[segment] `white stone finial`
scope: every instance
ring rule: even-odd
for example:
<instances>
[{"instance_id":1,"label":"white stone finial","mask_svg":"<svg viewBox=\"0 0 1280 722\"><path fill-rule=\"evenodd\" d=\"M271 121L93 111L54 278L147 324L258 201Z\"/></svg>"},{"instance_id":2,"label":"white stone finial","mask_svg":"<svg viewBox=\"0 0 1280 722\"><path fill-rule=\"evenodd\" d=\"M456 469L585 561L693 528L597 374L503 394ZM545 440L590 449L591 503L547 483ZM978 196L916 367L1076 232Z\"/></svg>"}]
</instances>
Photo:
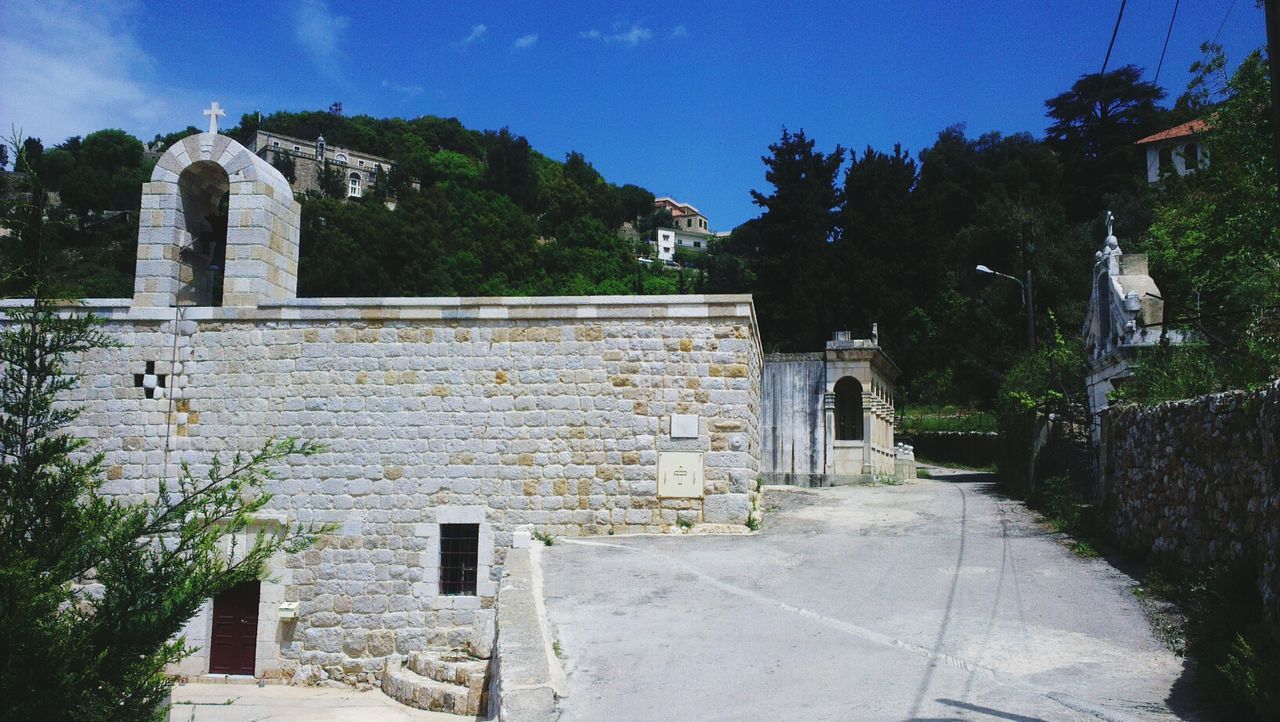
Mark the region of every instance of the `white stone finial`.
<instances>
[{"instance_id":1,"label":"white stone finial","mask_svg":"<svg viewBox=\"0 0 1280 722\"><path fill-rule=\"evenodd\" d=\"M217 119L226 115L225 111L220 107L218 101L213 101L209 109L203 110L203 115L210 117L208 133L215 134L218 132Z\"/></svg>"},{"instance_id":2,"label":"white stone finial","mask_svg":"<svg viewBox=\"0 0 1280 722\"><path fill-rule=\"evenodd\" d=\"M1103 256L1121 255L1122 253L1118 244L1118 239L1114 234L1114 225L1115 217L1111 211L1106 211L1106 217L1107 235L1104 242Z\"/></svg>"}]
</instances>

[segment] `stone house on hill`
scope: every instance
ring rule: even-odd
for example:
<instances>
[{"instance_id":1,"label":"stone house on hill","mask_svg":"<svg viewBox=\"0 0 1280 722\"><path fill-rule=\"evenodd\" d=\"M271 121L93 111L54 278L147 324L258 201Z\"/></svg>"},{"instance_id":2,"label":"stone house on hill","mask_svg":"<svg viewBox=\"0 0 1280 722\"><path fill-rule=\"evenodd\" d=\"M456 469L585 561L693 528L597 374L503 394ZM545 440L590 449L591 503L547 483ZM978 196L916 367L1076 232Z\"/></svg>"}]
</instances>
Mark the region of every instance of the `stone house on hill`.
<instances>
[{"instance_id":1,"label":"stone house on hill","mask_svg":"<svg viewBox=\"0 0 1280 722\"><path fill-rule=\"evenodd\" d=\"M1208 166L1209 160L1208 153L1198 138L1210 129L1208 122L1200 119L1195 119L1143 138L1134 142L1144 153L1147 181L1151 184L1158 183L1163 175L1174 174L1182 176Z\"/></svg>"},{"instance_id":2,"label":"stone house on hill","mask_svg":"<svg viewBox=\"0 0 1280 722\"><path fill-rule=\"evenodd\" d=\"M258 130L253 140L252 152L270 163L275 163L278 158L288 158L293 162L295 178L291 184L292 190L300 192L317 192L321 190L320 175L326 167L341 174L346 198L361 197L380 182L384 182L393 165L391 159L327 144L323 135L310 140Z\"/></svg>"},{"instance_id":3,"label":"stone house on hill","mask_svg":"<svg viewBox=\"0 0 1280 722\"><path fill-rule=\"evenodd\" d=\"M183 674L291 675L303 668L343 681L375 681L401 655L486 641L507 549L528 543L531 529L559 535L678 531L682 525L745 525L752 512L759 474L762 352L752 299L749 295L501 298L296 298L300 209L288 182L262 155L282 137L260 133L258 153L214 131L187 137L166 150L143 189L134 296L86 301L120 346L92 351L73 366L82 379L70 401L84 408L73 431L105 455L108 492L128 497L152 492L186 462L199 474L216 455L258 448L267 438L293 436L325 443L325 452L275 470L274 499L257 524L329 523L337 529L305 553L272 559L262 580L209 601L186 629L187 642L200 649L174 671ZM347 154L346 167L356 172L384 159Z\"/></svg>"},{"instance_id":4,"label":"stone house on hill","mask_svg":"<svg viewBox=\"0 0 1280 722\"><path fill-rule=\"evenodd\" d=\"M679 202L669 197L661 197L654 200L654 209L670 211L674 228L656 228L651 242L655 244L658 260L671 261L677 248L700 253L706 252L712 240L725 234L718 234L710 229L708 219L697 209L691 205Z\"/></svg>"}]
</instances>

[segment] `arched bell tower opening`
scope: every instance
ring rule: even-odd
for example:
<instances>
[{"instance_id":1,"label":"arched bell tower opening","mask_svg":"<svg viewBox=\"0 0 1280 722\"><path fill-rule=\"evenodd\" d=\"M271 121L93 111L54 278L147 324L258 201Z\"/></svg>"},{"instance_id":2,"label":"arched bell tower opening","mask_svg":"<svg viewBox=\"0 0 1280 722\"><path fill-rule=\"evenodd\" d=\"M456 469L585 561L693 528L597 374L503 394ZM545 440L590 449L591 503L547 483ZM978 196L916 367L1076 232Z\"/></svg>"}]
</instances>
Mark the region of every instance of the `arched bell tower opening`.
<instances>
[{"instance_id":1,"label":"arched bell tower opening","mask_svg":"<svg viewBox=\"0 0 1280 722\"><path fill-rule=\"evenodd\" d=\"M191 135L175 143L160 158L142 192L133 305L141 307L202 306L244 307L296 297L300 208L286 179L270 164L230 138L213 132Z\"/></svg>"},{"instance_id":2,"label":"arched bell tower opening","mask_svg":"<svg viewBox=\"0 0 1280 722\"><path fill-rule=\"evenodd\" d=\"M849 375L838 380L834 386L835 402L835 440L857 441L863 439L863 405L862 401L863 389L861 383Z\"/></svg>"},{"instance_id":3,"label":"arched bell tower opening","mask_svg":"<svg viewBox=\"0 0 1280 722\"><path fill-rule=\"evenodd\" d=\"M179 305L222 306L223 279L225 275L230 183L228 173L218 163L207 160L193 162L179 174L178 186L185 229L182 246L179 251L179 287L177 300Z\"/></svg>"}]
</instances>

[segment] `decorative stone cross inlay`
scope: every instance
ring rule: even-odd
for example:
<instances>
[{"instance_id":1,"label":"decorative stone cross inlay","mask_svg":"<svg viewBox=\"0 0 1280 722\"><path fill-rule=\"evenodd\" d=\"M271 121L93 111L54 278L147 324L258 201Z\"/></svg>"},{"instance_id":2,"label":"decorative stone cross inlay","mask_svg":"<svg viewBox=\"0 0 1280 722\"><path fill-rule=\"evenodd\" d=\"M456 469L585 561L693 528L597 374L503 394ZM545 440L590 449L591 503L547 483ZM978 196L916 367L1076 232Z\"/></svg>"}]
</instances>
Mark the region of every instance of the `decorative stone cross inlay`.
<instances>
[{"instance_id":1,"label":"decorative stone cross inlay","mask_svg":"<svg viewBox=\"0 0 1280 722\"><path fill-rule=\"evenodd\" d=\"M209 109L203 110L203 115L209 116L209 133L214 134L218 133L217 120L220 117L225 117L225 111L221 109L218 102L214 101Z\"/></svg>"}]
</instances>

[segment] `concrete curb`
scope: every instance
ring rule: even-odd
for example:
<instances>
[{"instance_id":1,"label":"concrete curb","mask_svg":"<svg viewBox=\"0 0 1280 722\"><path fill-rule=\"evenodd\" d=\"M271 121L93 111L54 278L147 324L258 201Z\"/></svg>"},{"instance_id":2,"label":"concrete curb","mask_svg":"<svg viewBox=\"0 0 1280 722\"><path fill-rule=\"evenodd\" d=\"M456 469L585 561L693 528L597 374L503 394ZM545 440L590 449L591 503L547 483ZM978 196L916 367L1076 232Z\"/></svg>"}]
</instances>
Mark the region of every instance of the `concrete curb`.
<instances>
[{"instance_id":1,"label":"concrete curb","mask_svg":"<svg viewBox=\"0 0 1280 722\"><path fill-rule=\"evenodd\" d=\"M496 627L497 633L494 676L490 692L491 710L499 721L524 722L551 722L559 717L555 701L564 694L564 673L553 653L542 597L540 566L536 557L541 550L535 548L515 548L508 552L498 595Z\"/></svg>"}]
</instances>

